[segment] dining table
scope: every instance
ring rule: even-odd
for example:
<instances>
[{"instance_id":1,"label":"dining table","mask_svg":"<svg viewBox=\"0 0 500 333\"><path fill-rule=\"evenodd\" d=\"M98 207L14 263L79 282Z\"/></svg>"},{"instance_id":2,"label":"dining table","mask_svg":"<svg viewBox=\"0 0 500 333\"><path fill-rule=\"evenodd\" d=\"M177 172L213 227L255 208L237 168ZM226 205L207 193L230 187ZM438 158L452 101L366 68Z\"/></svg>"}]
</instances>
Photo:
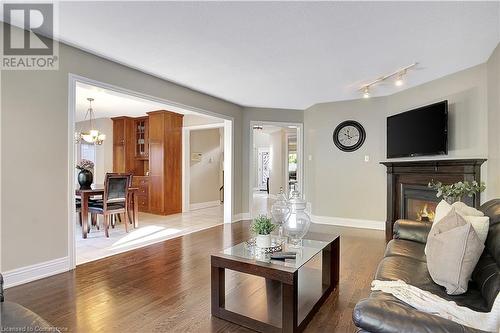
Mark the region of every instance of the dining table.
<instances>
[{"instance_id":1,"label":"dining table","mask_svg":"<svg viewBox=\"0 0 500 333\"><path fill-rule=\"evenodd\" d=\"M81 189L77 188L75 191L75 196L80 196L81 200L82 232L82 236L84 239L87 238L88 226L89 201L91 197L97 196L101 196L101 199L104 195L104 184L95 184L97 185L92 185L90 189ZM132 212L128 211L128 219L133 221L134 228L138 228L138 202L137 193L140 188L134 187L128 187L128 197L125 199L128 200L129 204L132 208Z\"/></svg>"}]
</instances>

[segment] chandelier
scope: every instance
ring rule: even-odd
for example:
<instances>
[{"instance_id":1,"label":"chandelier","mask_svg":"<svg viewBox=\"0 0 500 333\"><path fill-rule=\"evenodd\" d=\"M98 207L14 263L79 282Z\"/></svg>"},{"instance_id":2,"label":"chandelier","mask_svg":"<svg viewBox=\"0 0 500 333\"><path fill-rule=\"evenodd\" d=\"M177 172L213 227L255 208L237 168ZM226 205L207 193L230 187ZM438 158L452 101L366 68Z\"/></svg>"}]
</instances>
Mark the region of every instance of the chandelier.
<instances>
[{"instance_id":1,"label":"chandelier","mask_svg":"<svg viewBox=\"0 0 500 333\"><path fill-rule=\"evenodd\" d=\"M86 98L89 102L89 107L86 113L84 122L88 118L88 128L86 131L82 131L75 133L75 137L77 142L82 142L82 140L88 143L99 145L101 145L106 138L106 135L100 132L96 129L94 129L94 125L95 117L94 111L92 107L93 98Z\"/></svg>"}]
</instances>

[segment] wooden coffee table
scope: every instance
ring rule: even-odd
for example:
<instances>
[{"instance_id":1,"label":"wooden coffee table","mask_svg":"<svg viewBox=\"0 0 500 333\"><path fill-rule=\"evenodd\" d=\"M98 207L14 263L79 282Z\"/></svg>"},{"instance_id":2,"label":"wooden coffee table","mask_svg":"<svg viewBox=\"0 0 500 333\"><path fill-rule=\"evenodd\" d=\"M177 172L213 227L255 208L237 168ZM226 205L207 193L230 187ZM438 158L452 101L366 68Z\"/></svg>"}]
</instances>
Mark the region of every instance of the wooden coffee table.
<instances>
[{"instance_id":1,"label":"wooden coffee table","mask_svg":"<svg viewBox=\"0 0 500 333\"><path fill-rule=\"evenodd\" d=\"M260 332L302 332L329 295L338 288L339 278L340 235L322 235L320 240L304 239L301 248L292 248L286 245L283 251L293 251L298 253L296 259L283 261L271 260L269 256L256 253L254 249L244 242L211 256L211 305L212 315L217 317ZM228 269L231 277L227 281L229 285L226 294L226 273Z\"/></svg>"}]
</instances>

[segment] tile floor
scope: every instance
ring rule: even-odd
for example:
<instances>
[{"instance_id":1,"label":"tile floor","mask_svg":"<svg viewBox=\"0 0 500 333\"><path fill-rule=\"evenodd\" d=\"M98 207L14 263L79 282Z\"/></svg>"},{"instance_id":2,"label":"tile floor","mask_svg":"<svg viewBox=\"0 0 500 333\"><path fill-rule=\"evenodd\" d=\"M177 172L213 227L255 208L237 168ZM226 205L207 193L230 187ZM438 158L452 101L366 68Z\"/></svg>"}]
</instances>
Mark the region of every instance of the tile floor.
<instances>
[{"instance_id":1,"label":"tile floor","mask_svg":"<svg viewBox=\"0 0 500 333\"><path fill-rule=\"evenodd\" d=\"M110 238L106 238L102 226L99 230L92 228L87 239L82 239L81 228L78 223L75 229L76 249L77 265L148 245L190 233L212 227L223 223L223 205L220 206L207 208L193 211L186 213L163 216L144 213L139 213L139 228L135 229L130 225L128 233L125 233L124 223L117 223L114 229L110 228L109 233ZM103 218L99 216L99 222Z\"/></svg>"}]
</instances>

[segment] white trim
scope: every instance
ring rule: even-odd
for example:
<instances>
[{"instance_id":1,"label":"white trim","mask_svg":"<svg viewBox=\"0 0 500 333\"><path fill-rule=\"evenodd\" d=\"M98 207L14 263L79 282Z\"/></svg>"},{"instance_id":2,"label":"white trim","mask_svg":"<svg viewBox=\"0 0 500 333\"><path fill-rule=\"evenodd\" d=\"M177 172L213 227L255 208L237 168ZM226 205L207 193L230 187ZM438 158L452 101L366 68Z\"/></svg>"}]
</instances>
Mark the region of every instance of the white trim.
<instances>
[{"instance_id":1,"label":"white trim","mask_svg":"<svg viewBox=\"0 0 500 333\"><path fill-rule=\"evenodd\" d=\"M339 217L319 216L310 214L313 223L332 225L347 227L359 228L379 230L385 230L385 223L386 222L382 221L359 219L345 218Z\"/></svg>"},{"instance_id":2,"label":"white trim","mask_svg":"<svg viewBox=\"0 0 500 333\"><path fill-rule=\"evenodd\" d=\"M289 126L295 126L297 131L297 156L299 160L297 167L297 177L298 191L302 194L304 199L306 199L306 195L303 191L303 175L305 174L304 169L305 166L304 161L303 138L304 131L303 130L304 124L299 122L285 122L265 121L251 120L249 127L249 163L248 186L246 190L248 191L248 207L251 212L253 205L253 189L252 180L255 175L254 165L253 148L254 143L253 128L254 125L271 125L285 128Z\"/></svg>"},{"instance_id":3,"label":"white trim","mask_svg":"<svg viewBox=\"0 0 500 333\"><path fill-rule=\"evenodd\" d=\"M70 262L69 257L64 257L56 259L7 271L3 273L5 284L5 288L9 288L36 280L40 279L60 273L65 272L70 270Z\"/></svg>"},{"instance_id":4,"label":"white trim","mask_svg":"<svg viewBox=\"0 0 500 333\"><path fill-rule=\"evenodd\" d=\"M74 269L76 266L75 224L74 220L75 208L73 201L75 190L75 183L73 178L75 161L73 160L74 154L74 145L69 143L74 143L74 124L76 109L76 86L77 82L83 83L97 87L128 95L166 105L170 111L183 113L183 111L188 111L204 115L215 117L224 120L224 148L225 154L224 165L225 173L224 182L225 186L224 191L224 223L232 223L233 201L233 190L232 186L234 179L232 171L234 167L233 155L234 149L233 145L234 139L234 117L187 105L152 96L88 78L71 73L68 73L68 151L68 187L67 191L68 199L68 248L69 264L68 270ZM219 124L209 124L212 125L221 125Z\"/></svg>"},{"instance_id":5,"label":"white trim","mask_svg":"<svg viewBox=\"0 0 500 333\"><path fill-rule=\"evenodd\" d=\"M190 211L195 210L207 208L212 207L220 206L221 204L222 203L218 200L214 201L205 202L197 203L193 203L189 204L189 209Z\"/></svg>"},{"instance_id":6,"label":"white trim","mask_svg":"<svg viewBox=\"0 0 500 333\"><path fill-rule=\"evenodd\" d=\"M246 213L241 213L233 215L232 220L233 224L235 222L247 220L251 220L252 219L250 211Z\"/></svg>"}]
</instances>

